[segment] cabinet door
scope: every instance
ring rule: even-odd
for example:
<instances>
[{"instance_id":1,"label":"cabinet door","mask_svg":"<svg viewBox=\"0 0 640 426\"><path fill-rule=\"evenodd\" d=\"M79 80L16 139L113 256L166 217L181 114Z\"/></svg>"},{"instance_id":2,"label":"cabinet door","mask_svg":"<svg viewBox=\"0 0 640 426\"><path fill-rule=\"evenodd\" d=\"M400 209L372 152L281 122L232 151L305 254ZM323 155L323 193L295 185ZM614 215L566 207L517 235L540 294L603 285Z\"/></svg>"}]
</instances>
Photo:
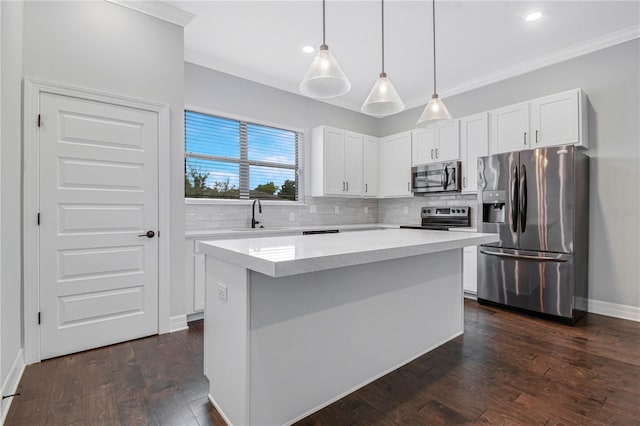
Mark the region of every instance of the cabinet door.
<instances>
[{"instance_id":1,"label":"cabinet door","mask_svg":"<svg viewBox=\"0 0 640 426\"><path fill-rule=\"evenodd\" d=\"M458 160L460 156L459 120L448 120L439 122L436 125L436 129L437 133L436 137L437 141L435 153L436 160L439 162L446 161Z\"/></svg>"},{"instance_id":2,"label":"cabinet door","mask_svg":"<svg viewBox=\"0 0 640 426\"><path fill-rule=\"evenodd\" d=\"M480 113L460 119L460 132L462 168L462 192L476 192L478 179L477 172L477 158L489 155L488 113Z\"/></svg>"},{"instance_id":3,"label":"cabinet door","mask_svg":"<svg viewBox=\"0 0 640 426\"><path fill-rule=\"evenodd\" d=\"M530 145L529 140L529 102L522 103L501 108L490 111L491 128L490 149L491 154L528 149Z\"/></svg>"},{"instance_id":4,"label":"cabinet door","mask_svg":"<svg viewBox=\"0 0 640 426\"><path fill-rule=\"evenodd\" d=\"M346 184L346 189L345 194L353 196L362 196L363 186L363 144L364 136L356 133L345 132L344 145L344 176Z\"/></svg>"},{"instance_id":5,"label":"cabinet door","mask_svg":"<svg viewBox=\"0 0 640 426\"><path fill-rule=\"evenodd\" d=\"M579 128L580 130L579 100L580 94L578 89L569 91L533 100L531 103L531 128L532 136L531 147L542 147L567 144L576 144L580 143Z\"/></svg>"},{"instance_id":6,"label":"cabinet door","mask_svg":"<svg viewBox=\"0 0 640 426\"><path fill-rule=\"evenodd\" d=\"M465 247L463 250L463 288L465 292L476 294L477 292L477 249L476 245L471 247Z\"/></svg>"},{"instance_id":7,"label":"cabinet door","mask_svg":"<svg viewBox=\"0 0 640 426\"><path fill-rule=\"evenodd\" d=\"M370 136L365 136L363 149L364 153L363 176L364 176L363 183L363 195L366 197L376 197L378 194L378 139Z\"/></svg>"},{"instance_id":8,"label":"cabinet door","mask_svg":"<svg viewBox=\"0 0 640 426\"><path fill-rule=\"evenodd\" d=\"M345 163L344 140L344 132L340 130L327 128L324 132L324 166L325 194L338 195L345 195L346 186L344 177Z\"/></svg>"},{"instance_id":9,"label":"cabinet door","mask_svg":"<svg viewBox=\"0 0 640 426\"><path fill-rule=\"evenodd\" d=\"M436 137L435 126L432 125L426 128L417 129L412 132L412 166L435 162L437 161L435 155Z\"/></svg>"},{"instance_id":10,"label":"cabinet door","mask_svg":"<svg viewBox=\"0 0 640 426\"><path fill-rule=\"evenodd\" d=\"M382 140L380 150L381 178L380 182L381 196L386 197L406 197L411 196L411 144L412 138L410 132L400 134L388 137Z\"/></svg>"}]
</instances>

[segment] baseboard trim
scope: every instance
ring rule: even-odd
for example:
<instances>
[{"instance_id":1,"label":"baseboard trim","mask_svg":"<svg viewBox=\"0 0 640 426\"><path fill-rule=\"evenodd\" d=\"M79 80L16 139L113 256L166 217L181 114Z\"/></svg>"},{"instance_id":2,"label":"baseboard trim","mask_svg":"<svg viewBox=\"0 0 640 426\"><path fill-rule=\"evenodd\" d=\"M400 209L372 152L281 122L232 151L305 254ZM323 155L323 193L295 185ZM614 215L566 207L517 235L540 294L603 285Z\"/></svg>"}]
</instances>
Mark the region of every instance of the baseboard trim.
<instances>
[{"instance_id":1,"label":"baseboard trim","mask_svg":"<svg viewBox=\"0 0 640 426\"><path fill-rule=\"evenodd\" d=\"M472 300L477 300L477 294L473 292L470 292L464 291L463 296L464 294L464 298Z\"/></svg>"},{"instance_id":2,"label":"baseboard trim","mask_svg":"<svg viewBox=\"0 0 640 426\"><path fill-rule=\"evenodd\" d=\"M632 321L640 322L640 307L613 303L589 299L588 302L588 312Z\"/></svg>"},{"instance_id":3,"label":"baseboard trim","mask_svg":"<svg viewBox=\"0 0 640 426\"><path fill-rule=\"evenodd\" d=\"M208 394L208 398L209 400L220 415L227 425L232 425L232 424L228 418L212 396L211 394Z\"/></svg>"},{"instance_id":4,"label":"baseboard trim","mask_svg":"<svg viewBox=\"0 0 640 426\"><path fill-rule=\"evenodd\" d=\"M189 323L193 321L196 321L204 319L204 311L199 311L201 312L197 312L190 314L187 315L187 323Z\"/></svg>"},{"instance_id":5,"label":"baseboard trim","mask_svg":"<svg viewBox=\"0 0 640 426\"><path fill-rule=\"evenodd\" d=\"M6 379L2 386L1 394L4 396L16 393L19 384L25 368L23 351L22 347L19 351ZM0 424L4 425L6 418L12 402L15 397L11 397L2 400L0 408L1 415Z\"/></svg>"},{"instance_id":6,"label":"baseboard trim","mask_svg":"<svg viewBox=\"0 0 640 426\"><path fill-rule=\"evenodd\" d=\"M179 331L188 329L187 318L186 314L181 314L183 315L179 315L170 317L170 327L169 332L171 333Z\"/></svg>"}]
</instances>

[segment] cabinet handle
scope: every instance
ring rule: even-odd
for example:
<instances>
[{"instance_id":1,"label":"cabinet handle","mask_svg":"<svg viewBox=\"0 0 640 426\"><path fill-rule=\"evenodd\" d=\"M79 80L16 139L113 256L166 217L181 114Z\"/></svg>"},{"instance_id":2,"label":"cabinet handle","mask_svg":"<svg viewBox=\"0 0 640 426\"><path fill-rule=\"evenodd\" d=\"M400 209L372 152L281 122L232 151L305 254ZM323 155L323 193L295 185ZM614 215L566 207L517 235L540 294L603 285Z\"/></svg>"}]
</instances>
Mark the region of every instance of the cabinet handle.
<instances>
[{"instance_id":1,"label":"cabinet handle","mask_svg":"<svg viewBox=\"0 0 640 426\"><path fill-rule=\"evenodd\" d=\"M410 191L410 182L407 182L407 189L409 193Z\"/></svg>"},{"instance_id":2,"label":"cabinet handle","mask_svg":"<svg viewBox=\"0 0 640 426\"><path fill-rule=\"evenodd\" d=\"M439 157L439 155L438 148L435 149L435 154L437 160Z\"/></svg>"},{"instance_id":3,"label":"cabinet handle","mask_svg":"<svg viewBox=\"0 0 640 426\"><path fill-rule=\"evenodd\" d=\"M466 188L466 177L463 177L463 187Z\"/></svg>"},{"instance_id":4,"label":"cabinet handle","mask_svg":"<svg viewBox=\"0 0 640 426\"><path fill-rule=\"evenodd\" d=\"M537 129L535 132L535 140L536 144L539 143L538 136L539 131Z\"/></svg>"},{"instance_id":5,"label":"cabinet handle","mask_svg":"<svg viewBox=\"0 0 640 426\"><path fill-rule=\"evenodd\" d=\"M343 180L342 185L342 190L344 193L345 189L345 183Z\"/></svg>"},{"instance_id":6,"label":"cabinet handle","mask_svg":"<svg viewBox=\"0 0 640 426\"><path fill-rule=\"evenodd\" d=\"M346 185L346 191L348 192L349 191L348 182L347 180Z\"/></svg>"},{"instance_id":7,"label":"cabinet handle","mask_svg":"<svg viewBox=\"0 0 640 426\"><path fill-rule=\"evenodd\" d=\"M434 159L434 151L435 150L431 149L431 159Z\"/></svg>"},{"instance_id":8,"label":"cabinet handle","mask_svg":"<svg viewBox=\"0 0 640 426\"><path fill-rule=\"evenodd\" d=\"M365 183L365 193L369 192L368 191L368 184Z\"/></svg>"},{"instance_id":9,"label":"cabinet handle","mask_svg":"<svg viewBox=\"0 0 640 426\"><path fill-rule=\"evenodd\" d=\"M527 132L524 132L523 139L523 144L525 145L527 144L526 140Z\"/></svg>"}]
</instances>

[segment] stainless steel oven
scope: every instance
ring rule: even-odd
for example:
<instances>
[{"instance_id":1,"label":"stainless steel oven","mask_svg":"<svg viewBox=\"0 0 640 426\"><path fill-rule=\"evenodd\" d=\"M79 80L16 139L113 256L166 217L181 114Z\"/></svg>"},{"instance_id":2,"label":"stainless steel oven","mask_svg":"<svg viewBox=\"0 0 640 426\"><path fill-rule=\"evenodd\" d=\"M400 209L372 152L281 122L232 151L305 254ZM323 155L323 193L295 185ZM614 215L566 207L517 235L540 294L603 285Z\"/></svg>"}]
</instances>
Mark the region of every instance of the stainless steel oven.
<instances>
[{"instance_id":1,"label":"stainless steel oven","mask_svg":"<svg viewBox=\"0 0 640 426\"><path fill-rule=\"evenodd\" d=\"M460 176L461 165L460 161L447 162L421 165L412 168L412 191L417 195L424 195L428 193L441 192L459 192L461 189L461 174Z\"/></svg>"}]
</instances>

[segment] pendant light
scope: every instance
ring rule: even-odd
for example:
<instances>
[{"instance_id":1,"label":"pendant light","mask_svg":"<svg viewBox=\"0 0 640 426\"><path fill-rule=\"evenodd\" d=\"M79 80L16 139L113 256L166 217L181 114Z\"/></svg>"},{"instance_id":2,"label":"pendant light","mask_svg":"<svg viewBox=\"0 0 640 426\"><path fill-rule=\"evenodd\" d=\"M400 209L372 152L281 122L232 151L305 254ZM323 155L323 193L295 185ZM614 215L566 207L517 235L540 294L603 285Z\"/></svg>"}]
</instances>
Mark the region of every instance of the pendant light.
<instances>
[{"instance_id":1,"label":"pendant light","mask_svg":"<svg viewBox=\"0 0 640 426\"><path fill-rule=\"evenodd\" d=\"M325 0L322 1L323 31L323 41L318 53L309 67L299 87L300 90L304 95L315 98L330 98L340 96L349 92L351 88L351 84L342 69L329 50L325 38Z\"/></svg>"},{"instance_id":2,"label":"pendant light","mask_svg":"<svg viewBox=\"0 0 640 426\"><path fill-rule=\"evenodd\" d=\"M417 127L426 127L434 121L452 119L452 118L444 104L437 94L436 87L436 42L435 38L436 34L435 23L435 0L432 0L433 7L432 11L433 25L433 70L434 92L431 99L425 108L417 123Z\"/></svg>"},{"instance_id":3,"label":"pendant light","mask_svg":"<svg viewBox=\"0 0 640 426\"><path fill-rule=\"evenodd\" d=\"M406 108L404 104L384 69L384 0L381 1L382 21L382 50L382 70L377 80L361 108L364 113L376 116L384 116L400 112Z\"/></svg>"}]
</instances>

